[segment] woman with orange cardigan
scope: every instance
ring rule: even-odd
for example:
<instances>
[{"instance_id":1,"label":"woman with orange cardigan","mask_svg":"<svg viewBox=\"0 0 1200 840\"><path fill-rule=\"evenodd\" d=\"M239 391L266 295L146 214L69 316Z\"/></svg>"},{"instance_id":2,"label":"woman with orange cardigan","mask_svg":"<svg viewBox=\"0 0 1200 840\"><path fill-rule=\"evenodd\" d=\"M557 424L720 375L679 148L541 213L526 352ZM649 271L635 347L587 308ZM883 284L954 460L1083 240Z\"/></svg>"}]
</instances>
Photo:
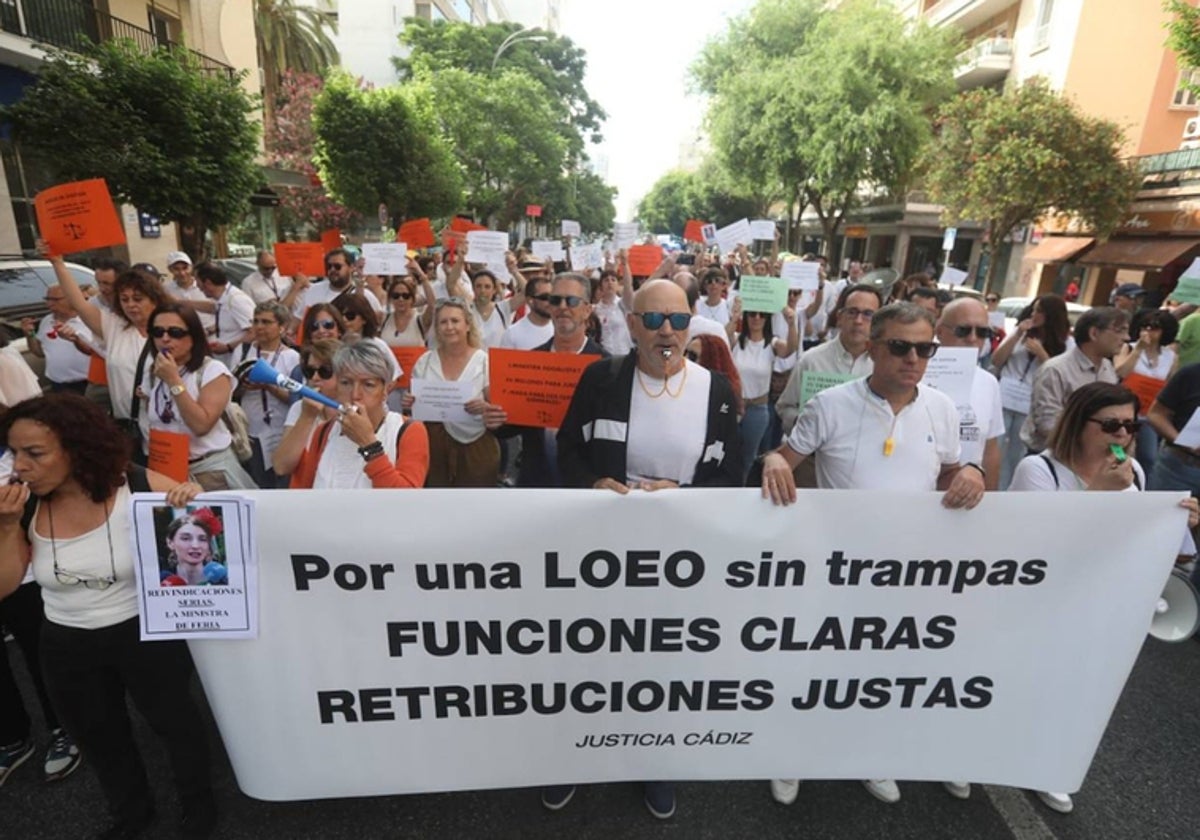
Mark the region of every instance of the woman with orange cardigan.
<instances>
[{"instance_id":1,"label":"woman with orange cardigan","mask_svg":"<svg viewBox=\"0 0 1200 840\"><path fill-rule=\"evenodd\" d=\"M334 356L333 365L339 402L350 410L318 426L292 475L290 487L320 489L417 488L424 486L429 464L429 439L424 425L387 409L386 398L398 375L394 359L381 340L365 339L340 349ZM320 406L306 400L299 419L290 433L307 434L320 418Z\"/></svg>"}]
</instances>

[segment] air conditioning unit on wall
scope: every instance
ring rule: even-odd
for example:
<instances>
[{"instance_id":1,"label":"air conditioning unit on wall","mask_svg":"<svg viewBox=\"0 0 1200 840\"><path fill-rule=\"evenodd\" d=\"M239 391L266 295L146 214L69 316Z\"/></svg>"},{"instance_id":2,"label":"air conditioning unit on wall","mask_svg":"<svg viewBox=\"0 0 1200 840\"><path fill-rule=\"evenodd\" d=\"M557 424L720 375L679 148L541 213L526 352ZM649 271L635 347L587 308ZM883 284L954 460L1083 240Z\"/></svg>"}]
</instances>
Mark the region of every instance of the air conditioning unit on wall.
<instances>
[{"instance_id":1,"label":"air conditioning unit on wall","mask_svg":"<svg viewBox=\"0 0 1200 840\"><path fill-rule=\"evenodd\" d=\"M1200 116L1188 118L1185 124L1182 140L1185 142L1190 141L1195 141L1200 140Z\"/></svg>"}]
</instances>

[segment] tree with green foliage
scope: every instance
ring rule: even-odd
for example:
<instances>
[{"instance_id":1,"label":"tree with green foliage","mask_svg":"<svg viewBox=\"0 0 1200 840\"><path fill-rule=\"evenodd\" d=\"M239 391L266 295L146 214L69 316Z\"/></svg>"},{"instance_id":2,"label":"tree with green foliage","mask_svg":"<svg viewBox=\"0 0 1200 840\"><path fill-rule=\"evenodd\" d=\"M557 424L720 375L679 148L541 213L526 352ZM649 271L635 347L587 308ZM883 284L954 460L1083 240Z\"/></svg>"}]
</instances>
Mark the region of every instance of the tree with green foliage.
<instances>
[{"instance_id":1,"label":"tree with green foliage","mask_svg":"<svg viewBox=\"0 0 1200 840\"><path fill-rule=\"evenodd\" d=\"M81 52L51 51L21 101L4 110L20 146L44 160L62 181L104 177L115 200L133 204L142 211L179 224L183 249L195 259L203 257L205 233L214 226L233 222L245 212L248 199L263 180L257 162L259 125L252 118L256 106L242 89L239 77L203 71L189 51L158 49L146 54L131 42L118 40L84 48Z\"/></svg>"},{"instance_id":2,"label":"tree with green foliage","mask_svg":"<svg viewBox=\"0 0 1200 840\"><path fill-rule=\"evenodd\" d=\"M267 125L272 122L274 109L282 88L285 73L289 71L319 75L339 63L338 52L330 36L336 33L336 20L311 6L299 5L293 0L255 0L254 11L257 49L259 64L262 70L264 118Z\"/></svg>"},{"instance_id":3,"label":"tree with green foliage","mask_svg":"<svg viewBox=\"0 0 1200 840\"><path fill-rule=\"evenodd\" d=\"M1143 179L1137 169L1122 159L1123 132L1115 123L1083 114L1069 99L1051 90L1044 80L1036 78L1003 93L984 89L968 91L947 103L939 112L937 137L924 154L923 179L931 198L944 206L943 219L948 226L970 218L985 223L988 248L1004 241L1015 229L1049 215L1078 215L1100 238L1108 236L1124 216ZM984 288L991 289L997 260L990 259Z\"/></svg>"},{"instance_id":4,"label":"tree with green foliage","mask_svg":"<svg viewBox=\"0 0 1200 840\"><path fill-rule=\"evenodd\" d=\"M1200 68L1200 8L1185 0L1164 0L1164 8L1173 16L1166 26L1168 31L1167 45L1176 52L1181 66L1195 70ZM1200 95L1200 85L1189 79L1185 79L1185 87Z\"/></svg>"},{"instance_id":5,"label":"tree with green foliage","mask_svg":"<svg viewBox=\"0 0 1200 840\"><path fill-rule=\"evenodd\" d=\"M637 217L644 227L655 232L682 235L687 221L697 219L722 226L747 217L764 215L767 211L769 202L736 193L723 178L715 161L707 161L700 169L694 172L672 171L661 177L639 203Z\"/></svg>"},{"instance_id":6,"label":"tree with green foliage","mask_svg":"<svg viewBox=\"0 0 1200 840\"><path fill-rule=\"evenodd\" d=\"M462 202L462 174L449 146L442 140L433 110L435 104L413 97L402 88L364 89L345 72L333 72L313 105L313 123L316 135L315 162L327 190L340 204L373 218L379 203L386 204L394 224L404 218L444 215L458 211Z\"/></svg>"},{"instance_id":7,"label":"tree with green foliage","mask_svg":"<svg viewBox=\"0 0 1200 840\"><path fill-rule=\"evenodd\" d=\"M617 191L597 175L589 171L578 171L569 177L569 193L566 197L563 212L555 214L560 218L574 219L579 222L583 231L597 233L611 230L616 214L614 202Z\"/></svg>"},{"instance_id":8,"label":"tree with green foliage","mask_svg":"<svg viewBox=\"0 0 1200 840\"><path fill-rule=\"evenodd\" d=\"M831 10L822 0L760 0L746 15L731 22L728 30L707 44L691 71L696 86L711 98L707 122L719 162L743 191L785 201L792 229L805 208L811 206L822 223L827 253L845 217L864 189L897 193L907 184L920 149L930 137L929 114L955 90L952 73L956 44L954 34L918 23L914 27L883 0L850 0Z\"/></svg>"}]
</instances>

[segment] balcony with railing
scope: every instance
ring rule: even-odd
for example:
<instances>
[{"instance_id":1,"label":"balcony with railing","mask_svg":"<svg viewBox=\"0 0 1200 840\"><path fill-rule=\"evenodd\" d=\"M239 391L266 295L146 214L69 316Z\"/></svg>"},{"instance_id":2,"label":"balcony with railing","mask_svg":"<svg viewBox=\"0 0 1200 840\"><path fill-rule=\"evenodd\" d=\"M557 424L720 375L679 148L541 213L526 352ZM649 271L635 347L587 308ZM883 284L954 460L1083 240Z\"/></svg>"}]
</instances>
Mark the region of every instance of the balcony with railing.
<instances>
[{"instance_id":1,"label":"balcony with railing","mask_svg":"<svg viewBox=\"0 0 1200 840\"><path fill-rule=\"evenodd\" d=\"M960 31L966 32L1003 12L1021 0L924 0L922 11L925 20L933 26L943 26L952 25Z\"/></svg>"},{"instance_id":2,"label":"balcony with railing","mask_svg":"<svg viewBox=\"0 0 1200 840\"><path fill-rule=\"evenodd\" d=\"M21 37L37 44L43 44L69 50L81 50L90 44L119 39L131 41L142 51L148 53L160 47L176 50L185 50L193 56L204 71L234 76L234 68L216 59L173 41L162 38L149 30L95 8L85 0L0 0L0 31Z\"/></svg>"},{"instance_id":3,"label":"balcony with railing","mask_svg":"<svg viewBox=\"0 0 1200 840\"><path fill-rule=\"evenodd\" d=\"M1012 68L1013 56L1013 44L1011 38L995 37L980 41L957 56L955 72L956 83L961 90L995 84L1004 80Z\"/></svg>"}]
</instances>

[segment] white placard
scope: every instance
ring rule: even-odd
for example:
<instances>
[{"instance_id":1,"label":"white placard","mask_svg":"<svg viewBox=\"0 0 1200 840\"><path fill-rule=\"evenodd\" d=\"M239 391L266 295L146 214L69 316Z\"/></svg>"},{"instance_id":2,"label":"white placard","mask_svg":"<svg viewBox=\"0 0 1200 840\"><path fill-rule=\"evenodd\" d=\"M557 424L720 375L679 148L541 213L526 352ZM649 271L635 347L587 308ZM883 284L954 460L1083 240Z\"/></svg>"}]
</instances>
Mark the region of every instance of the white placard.
<instances>
[{"instance_id":1,"label":"white placard","mask_svg":"<svg viewBox=\"0 0 1200 840\"><path fill-rule=\"evenodd\" d=\"M964 283L968 278L968 272L963 270L954 268L950 266L946 266L943 270L940 281L943 284L951 286L958 286Z\"/></svg>"},{"instance_id":2,"label":"white placard","mask_svg":"<svg viewBox=\"0 0 1200 840\"><path fill-rule=\"evenodd\" d=\"M1200 410L1193 412L1189 420L1179 432L1173 443L1177 446L1189 449L1195 449L1200 446Z\"/></svg>"},{"instance_id":3,"label":"white placard","mask_svg":"<svg viewBox=\"0 0 1200 840\"><path fill-rule=\"evenodd\" d=\"M1017 378L1001 376L999 380L1001 394L1002 408L1022 414L1028 414L1031 408L1032 392L1032 383Z\"/></svg>"},{"instance_id":4,"label":"white placard","mask_svg":"<svg viewBox=\"0 0 1200 840\"><path fill-rule=\"evenodd\" d=\"M701 233L705 244L710 245L717 243L717 228L715 224L711 223L708 223L701 226Z\"/></svg>"},{"instance_id":5,"label":"white placard","mask_svg":"<svg viewBox=\"0 0 1200 840\"><path fill-rule=\"evenodd\" d=\"M979 354L977 349L969 347L955 347L939 346L936 354L928 361L926 371L921 383L939 390L954 400L956 406L970 405L970 397L973 380L978 367Z\"/></svg>"},{"instance_id":6,"label":"white placard","mask_svg":"<svg viewBox=\"0 0 1200 840\"><path fill-rule=\"evenodd\" d=\"M1185 528L1184 493L989 493L975 510L946 510L934 492L802 491L794 506L774 508L755 489L689 489L623 495L597 490L365 490L253 492L261 556L261 633L256 641L189 643L241 790L260 800L288 800L647 779L955 779L1033 789L1077 791L1139 652ZM512 530L531 511L565 528ZM1054 527L1063 523L1138 522L1138 528Z\"/></svg>"},{"instance_id":7,"label":"white placard","mask_svg":"<svg viewBox=\"0 0 1200 840\"><path fill-rule=\"evenodd\" d=\"M637 242L639 235L639 224L635 222L627 223L615 222L613 230L613 245L615 249L619 250L628 248Z\"/></svg>"},{"instance_id":8,"label":"white placard","mask_svg":"<svg viewBox=\"0 0 1200 840\"><path fill-rule=\"evenodd\" d=\"M508 251L509 238L507 233L500 231L468 231L467 236L467 256L469 261L474 262L482 261L475 259L476 252L485 252L490 253L497 250Z\"/></svg>"},{"instance_id":9,"label":"white placard","mask_svg":"<svg viewBox=\"0 0 1200 840\"><path fill-rule=\"evenodd\" d=\"M758 219L750 222L750 230L753 240L773 241L777 232L775 221L768 219Z\"/></svg>"},{"instance_id":10,"label":"white placard","mask_svg":"<svg viewBox=\"0 0 1200 840\"><path fill-rule=\"evenodd\" d=\"M407 253L408 249L406 243L363 243L362 248L364 263L364 274L385 276L406 274L408 270L407 264L408 260Z\"/></svg>"},{"instance_id":11,"label":"white placard","mask_svg":"<svg viewBox=\"0 0 1200 840\"><path fill-rule=\"evenodd\" d=\"M564 219L561 222L561 227L560 232L562 236L577 236L581 235L581 227L579 221Z\"/></svg>"},{"instance_id":12,"label":"white placard","mask_svg":"<svg viewBox=\"0 0 1200 840\"><path fill-rule=\"evenodd\" d=\"M140 637L144 641L180 639L252 639L258 636L258 574L253 503L235 496L204 494L185 508L173 508L166 504L165 494L137 493L132 496L131 513L135 538Z\"/></svg>"},{"instance_id":13,"label":"white placard","mask_svg":"<svg viewBox=\"0 0 1200 840\"><path fill-rule=\"evenodd\" d=\"M540 259L544 259L548 258L555 262L561 262L565 260L565 255L562 243L556 240L535 240L531 242L531 253L536 257Z\"/></svg>"},{"instance_id":14,"label":"white placard","mask_svg":"<svg viewBox=\"0 0 1200 840\"><path fill-rule=\"evenodd\" d=\"M792 260L782 263L780 276L788 282L789 289L797 289L814 291L820 287L819 263L813 261Z\"/></svg>"},{"instance_id":15,"label":"white placard","mask_svg":"<svg viewBox=\"0 0 1200 840\"><path fill-rule=\"evenodd\" d=\"M716 231L716 239L722 253L731 253L740 245L749 245L753 240L751 234L749 220L743 219L721 228Z\"/></svg>"},{"instance_id":16,"label":"white placard","mask_svg":"<svg viewBox=\"0 0 1200 840\"><path fill-rule=\"evenodd\" d=\"M602 268L604 264L603 250L598 242L584 245L573 245L570 250L572 268L576 270L591 268Z\"/></svg>"},{"instance_id":17,"label":"white placard","mask_svg":"<svg viewBox=\"0 0 1200 840\"><path fill-rule=\"evenodd\" d=\"M411 381L411 391L414 397L412 416L416 420L439 422L472 422L476 419L466 411L465 404L475 396L475 388L473 382L448 381L429 379L419 379L414 377Z\"/></svg>"}]
</instances>

